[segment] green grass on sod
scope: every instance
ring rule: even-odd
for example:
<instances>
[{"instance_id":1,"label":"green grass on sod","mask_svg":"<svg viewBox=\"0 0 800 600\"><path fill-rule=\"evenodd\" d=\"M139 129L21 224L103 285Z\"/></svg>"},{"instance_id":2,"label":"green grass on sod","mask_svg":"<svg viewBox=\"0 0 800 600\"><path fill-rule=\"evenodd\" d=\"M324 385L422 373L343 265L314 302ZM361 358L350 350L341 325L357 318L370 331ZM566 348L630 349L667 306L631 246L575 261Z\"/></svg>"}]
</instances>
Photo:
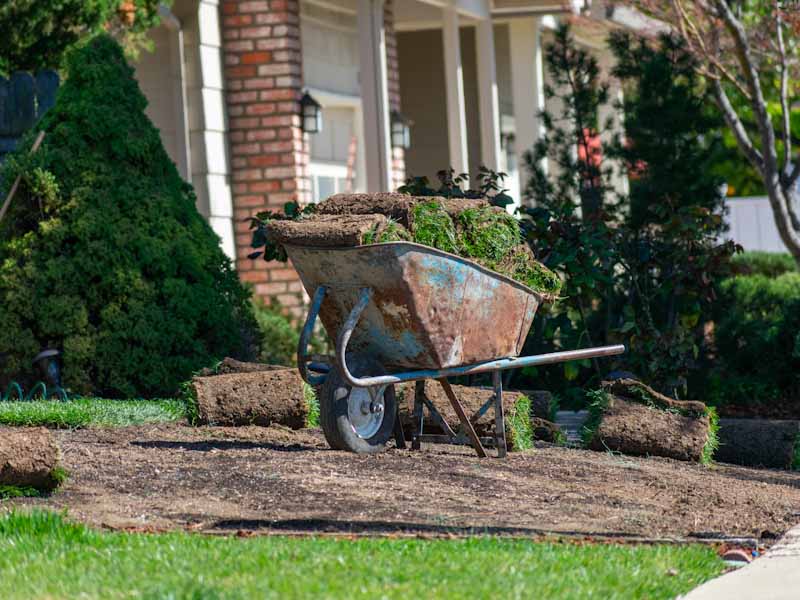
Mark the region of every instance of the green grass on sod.
<instances>
[{"instance_id":1,"label":"green grass on sod","mask_svg":"<svg viewBox=\"0 0 800 600\"><path fill-rule=\"evenodd\" d=\"M68 402L48 401L14 402L0 402L0 424L12 426L42 426L56 428L77 428L89 426L121 426L163 422L174 422L186 417L185 403L178 400L112 400L88 398L72 400Z\"/></svg>"},{"instance_id":2,"label":"green grass on sod","mask_svg":"<svg viewBox=\"0 0 800 600\"><path fill-rule=\"evenodd\" d=\"M7 599L82 597L91 598L398 598L413 597L436 598L672 598L719 574L724 567L712 548L699 546L633 546L560 544L490 538L455 540L384 539L339 540L331 538L256 537L249 538L219 537L185 533L143 534L98 532L66 521L54 513L35 512L30 514L10 513L0 518L0 597Z\"/></svg>"}]
</instances>

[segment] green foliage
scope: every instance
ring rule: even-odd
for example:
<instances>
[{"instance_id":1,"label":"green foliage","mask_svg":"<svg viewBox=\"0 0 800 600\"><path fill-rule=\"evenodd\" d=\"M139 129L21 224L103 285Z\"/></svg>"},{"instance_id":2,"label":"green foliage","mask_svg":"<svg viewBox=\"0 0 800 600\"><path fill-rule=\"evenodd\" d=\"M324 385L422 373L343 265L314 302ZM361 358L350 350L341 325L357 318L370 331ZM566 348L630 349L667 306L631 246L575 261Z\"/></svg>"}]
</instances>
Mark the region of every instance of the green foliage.
<instances>
[{"instance_id":1,"label":"green foliage","mask_svg":"<svg viewBox=\"0 0 800 600\"><path fill-rule=\"evenodd\" d=\"M243 538L177 532L151 535L96 530L68 521L61 515L35 510L30 512L12 511L0 516L0 597L9 600L37 597L242 599L249 598L408 598L495 597L501 589L503 596L518 598L534 596L544 598L645 598L656 600L675 598L723 572L724 564L710 545L569 544L486 536L458 539L363 538L259 536Z\"/></svg>"},{"instance_id":2,"label":"green foliage","mask_svg":"<svg viewBox=\"0 0 800 600\"><path fill-rule=\"evenodd\" d=\"M308 408L308 412L306 422L306 427L310 428L319 427L320 409L319 401L316 393L314 389L311 385L304 383L303 386L303 395Z\"/></svg>"},{"instance_id":3,"label":"green foliage","mask_svg":"<svg viewBox=\"0 0 800 600\"><path fill-rule=\"evenodd\" d=\"M15 402L0 402L0 424L11 426L41 426L60 429L73 429L94 426L117 426L140 425L149 423L176 422L186 417L187 406L179 400L112 400L92 398L82 398L65 402L49 401Z\"/></svg>"},{"instance_id":4,"label":"green foliage","mask_svg":"<svg viewBox=\"0 0 800 600\"><path fill-rule=\"evenodd\" d=\"M7 163L0 179L9 183L18 174L46 173L57 190L40 197L35 186L22 183L0 230L0 326L6 334L0 340L0 355L4 356L0 377L33 379L31 360L43 347L59 347L64 358L64 386L73 391L115 397L172 396L193 371L226 356L248 357L254 344L254 324L248 291L243 288L216 235L196 209L194 192L181 178L162 145L159 133L144 113L146 102L116 41L101 35L72 55L67 82L61 87L56 102L39 125L48 133L38 153L28 155L32 134Z\"/></svg>"},{"instance_id":5,"label":"green foliage","mask_svg":"<svg viewBox=\"0 0 800 600\"><path fill-rule=\"evenodd\" d=\"M758 251L750 251L740 253L732 257L732 270L735 275L763 275L767 277L774 278L786 273L797 272L800 270L794 258L789 253L778 253Z\"/></svg>"},{"instance_id":6,"label":"green foliage","mask_svg":"<svg viewBox=\"0 0 800 600\"><path fill-rule=\"evenodd\" d=\"M311 204L301 208L296 201L285 203L281 212L271 211L263 211L250 219L250 228L253 232L251 246L255 250L247 257L253 260L261 258L266 261L275 261L286 262L288 257L284 248L271 240L267 234L267 224L272 220L299 220L314 213L317 205Z\"/></svg>"},{"instance_id":7,"label":"green foliage","mask_svg":"<svg viewBox=\"0 0 800 600\"><path fill-rule=\"evenodd\" d=\"M39 497L43 494L35 488L26 486L0 485L0 500L5 499L28 497Z\"/></svg>"},{"instance_id":8,"label":"green foliage","mask_svg":"<svg viewBox=\"0 0 800 600\"><path fill-rule=\"evenodd\" d=\"M504 208L513 203L513 199L507 194L507 189L502 186L503 180L507 177L506 173L496 172L484 166L480 166L477 176L478 189L469 188L469 178L467 174L456 174L453 168L437 171L437 177L439 184L437 188L432 187L427 177L409 177L402 186L398 187L398 192L418 197L437 196L448 198L466 198L479 199L486 198L494 206Z\"/></svg>"},{"instance_id":9,"label":"green foliage","mask_svg":"<svg viewBox=\"0 0 800 600\"><path fill-rule=\"evenodd\" d=\"M514 406L514 411L509 411L507 419L508 426L513 442L513 451L524 451L533 448L533 443L534 439L531 418L531 400L526 396L520 396Z\"/></svg>"},{"instance_id":10,"label":"green foliage","mask_svg":"<svg viewBox=\"0 0 800 600\"><path fill-rule=\"evenodd\" d=\"M588 408L588 416L583 426L581 433L581 438L584 446L589 446L594 438L601 423L604 413L607 409L611 400L610 394L602 390L592 390L587 392Z\"/></svg>"},{"instance_id":11,"label":"green foliage","mask_svg":"<svg viewBox=\"0 0 800 600\"><path fill-rule=\"evenodd\" d=\"M440 202L431 201L429 202L420 202L413 207L411 212L412 216L411 230L415 242L426 245L455 254L459 252L460 247L454 222Z\"/></svg>"},{"instance_id":12,"label":"green foliage","mask_svg":"<svg viewBox=\"0 0 800 600\"><path fill-rule=\"evenodd\" d=\"M708 386L711 401L715 404L755 404L796 397L800 384L800 273L794 272L774 277L760 275L732 277L724 281L721 287L721 295L715 314L715 333L717 361Z\"/></svg>"},{"instance_id":13,"label":"green foliage","mask_svg":"<svg viewBox=\"0 0 800 600\"><path fill-rule=\"evenodd\" d=\"M256 322L261 334L261 344L258 355L258 361L266 364L285 365L292 365L296 363L296 357L300 334L299 328L283 310L277 302L267 304L258 298L254 303L254 311Z\"/></svg>"},{"instance_id":14,"label":"green foliage","mask_svg":"<svg viewBox=\"0 0 800 600\"><path fill-rule=\"evenodd\" d=\"M519 226L516 219L505 211L499 211L490 207L482 208L468 208L459 213L457 217L458 232L461 250L464 256L484 259L492 261L500 261L510 253L514 247L520 243L520 235Z\"/></svg>"},{"instance_id":15,"label":"green foliage","mask_svg":"<svg viewBox=\"0 0 800 600\"><path fill-rule=\"evenodd\" d=\"M5 0L0 6L0 64L0 74L7 75L16 70L37 70L47 68L60 68L65 55L82 40L102 31L104 28L133 43L139 42L145 33L159 22L158 9L161 0L133 0L133 22L128 22L119 9L124 0Z\"/></svg>"},{"instance_id":16,"label":"green foliage","mask_svg":"<svg viewBox=\"0 0 800 600\"><path fill-rule=\"evenodd\" d=\"M719 435L719 419L717 411L714 407L708 407L706 414L709 420L709 424L708 437L703 449L700 462L706 465L713 463L713 458L720 444Z\"/></svg>"},{"instance_id":17,"label":"green foliage","mask_svg":"<svg viewBox=\"0 0 800 600\"><path fill-rule=\"evenodd\" d=\"M618 31L609 42L617 60L613 73L625 85L624 136L601 146L600 134L611 125L596 122L598 111L608 97L594 58L574 46L567 27L560 28L547 52L547 65L565 108L560 118L545 115L546 133L527 160L533 173L527 192L537 207L527 211L529 237L546 266L564 275L563 301L549 311L547 322L538 325L529 344L535 352L624 341L630 351L621 359L625 367L672 394L679 389L684 395L690 376L702 368L707 355L702 320L709 317L715 298L715 283L729 272L729 260L736 246L718 241L724 229L719 178L709 174L718 139L719 120L707 111L707 97L701 92L691 57L680 43L665 35L655 44ZM583 387L596 383L603 374L597 361L565 365L562 372L546 368L549 379L569 397L571 386ZM629 175L630 191L625 197L614 192L609 181L615 169ZM545 158L558 163L558 177L552 177L541 168Z\"/></svg>"}]
</instances>

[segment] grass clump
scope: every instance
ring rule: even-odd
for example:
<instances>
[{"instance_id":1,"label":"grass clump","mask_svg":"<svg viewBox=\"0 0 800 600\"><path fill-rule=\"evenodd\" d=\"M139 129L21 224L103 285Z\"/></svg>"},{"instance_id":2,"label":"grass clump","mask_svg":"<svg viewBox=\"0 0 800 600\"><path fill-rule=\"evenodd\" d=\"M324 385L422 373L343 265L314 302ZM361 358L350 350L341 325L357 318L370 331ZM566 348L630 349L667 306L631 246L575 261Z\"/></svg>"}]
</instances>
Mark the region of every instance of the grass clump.
<instances>
[{"instance_id":1,"label":"grass clump","mask_svg":"<svg viewBox=\"0 0 800 600\"><path fill-rule=\"evenodd\" d=\"M533 446L533 429L530 416L531 410L531 400L526 396L520 396L514 406L513 410L509 412L507 420L509 430L511 435L512 451L522 451L531 449Z\"/></svg>"},{"instance_id":2,"label":"grass clump","mask_svg":"<svg viewBox=\"0 0 800 600\"><path fill-rule=\"evenodd\" d=\"M94 426L125 426L178 421L187 417L186 403L180 400L167 399L161 400L114 400L87 398L82 398L66 402L44 401L20 402L0 402L0 424L11 426L42 426L51 428L70 429Z\"/></svg>"},{"instance_id":3,"label":"grass clump","mask_svg":"<svg viewBox=\"0 0 800 600\"><path fill-rule=\"evenodd\" d=\"M437 200L417 203L411 210L412 218L411 231L414 242L426 245L455 254L459 253L460 247L455 225L453 220L443 206Z\"/></svg>"},{"instance_id":4,"label":"grass clump","mask_svg":"<svg viewBox=\"0 0 800 600\"><path fill-rule=\"evenodd\" d=\"M558 297L562 286L562 281L558 275L533 258L529 252L522 248L514 249L501 263L487 266L537 291L547 298L552 299Z\"/></svg>"},{"instance_id":5,"label":"grass clump","mask_svg":"<svg viewBox=\"0 0 800 600\"><path fill-rule=\"evenodd\" d=\"M591 390L586 393L587 398L590 402L588 409L588 416L583 426L581 433L581 439L584 446L588 447L594 438L600 426L604 413L607 409L611 401L610 395L606 392L602 390Z\"/></svg>"},{"instance_id":6,"label":"grass clump","mask_svg":"<svg viewBox=\"0 0 800 600\"><path fill-rule=\"evenodd\" d=\"M29 513L11 512L0 518L0 597L9 600L35 597L170 598L409 598L495 597L499 588L508 598L647 598L653 600L673 598L720 574L725 566L712 547L699 545L616 545L570 544L492 537L457 539L412 539L255 536L250 538L210 536L180 532L153 535L92 530L50 512L34 511Z\"/></svg>"},{"instance_id":7,"label":"grass clump","mask_svg":"<svg viewBox=\"0 0 800 600\"><path fill-rule=\"evenodd\" d=\"M706 412L709 422L708 437L703 449L700 462L705 465L712 464L714 456L720 444L718 433L719 431L719 419L717 411L714 407L707 407Z\"/></svg>"},{"instance_id":8,"label":"grass clump","mask_svg":"<svg viewBox=\"0 0 800 600\"><path fill-rule=\"evenodd\" d=\"M319 427L320 425L319 419L320 417L320 407L316 392L312 386L304 382L303 387L303 394L308 410L306 421L306 427L310 428Z\"/></svg>"},{"instance_id":9,"label":"grass clump","mask_svg":"<svg viewBox=\"0 0 800 600\"><path fill-rule=\"evenodd\" d=\"M43 494L35 488L26 486L0 485L0 499L7 499L27 497L39 497Z\"/></svg>"},{"instance_id":10,"label":"grass clump","mask_svg":"<svg viewBox=\"0 0 800 600\"><path fill-rule=\"evenodd\" d=\"M512 252L515 247L521 243L521 239L519 225L515 218L506 212L488 206L479 208L468 208L459 213L457 217L459 243L463 256L491 261L500 261Z\"/></svg>"}]
</instances>

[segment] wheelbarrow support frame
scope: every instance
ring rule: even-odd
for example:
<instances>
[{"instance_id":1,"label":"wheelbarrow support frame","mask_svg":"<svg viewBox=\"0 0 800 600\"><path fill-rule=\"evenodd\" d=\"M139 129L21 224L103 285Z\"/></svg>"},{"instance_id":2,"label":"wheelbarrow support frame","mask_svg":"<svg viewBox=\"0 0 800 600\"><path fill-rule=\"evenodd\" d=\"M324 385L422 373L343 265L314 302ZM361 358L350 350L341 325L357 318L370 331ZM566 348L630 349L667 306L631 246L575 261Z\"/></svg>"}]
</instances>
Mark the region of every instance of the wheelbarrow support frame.
<instances>
[{"instance_id":1,"label":"wheelbarrow support frame","mask_svg":"<svg viewBox=\"0 0 800 600\"><path fill-rule=\"evenodd\" d=\"M365 287L359 290L358 300L351 310L337 337L335 351L335 362L344 379L352 386L370 388L429 379L438 380L443 387L466 433L479 456L486 456L481 442L447 380L448 377L468 375L491 372L493 376L495 415L495 441L499 456L506 456L505 426L502 402L502 383L500 372L505 370L617 355L625 352L625 345L615 345L519 357L511 357L442 369L428 369L365 377L355 377L348 368L346 360L347 346L363 312L372 300L372 289ZM317 286L298 344L298 368L303 379L311 385L321 385L325 380L331 365L312 362L307 350L323 301L328 291L328 286ZM485 405L476 416L482 414L489 407Z\"/></svg>"}]
</instances>

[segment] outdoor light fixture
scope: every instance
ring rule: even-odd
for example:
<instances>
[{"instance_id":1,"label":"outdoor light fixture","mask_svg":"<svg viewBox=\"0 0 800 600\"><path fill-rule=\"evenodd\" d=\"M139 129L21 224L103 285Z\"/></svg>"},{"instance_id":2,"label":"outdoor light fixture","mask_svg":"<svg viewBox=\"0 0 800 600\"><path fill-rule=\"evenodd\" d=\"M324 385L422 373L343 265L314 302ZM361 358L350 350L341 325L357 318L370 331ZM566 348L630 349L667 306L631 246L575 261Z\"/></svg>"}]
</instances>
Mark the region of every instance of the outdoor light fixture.
<instances>
[{"instance_id":1,"label":"outdoor light fixture","mask_svg":"<svg viewBox=\"0 0 800 600\"><path fill-rule=\"evenodd\" d=\"M322 106L306 91L300 100L301 110L302 128L305 133L316 134L322 130Z\"/></svg>"},{"instance_id":2,"label":"outdoor light fixture","mask_svg":"<svg viewBox=\"0 0 800 600\"><path fill-rule=\"evenodd\" d=\"M394 110L391 114L391 137L392 147L396 148L409 149L411 145L411 139L410 128L411 122L398 111Z\"/></svg>"},{"instance_id":3,"label":"outdoor light fixture","mask_svg":"<svg viewBox=\"0 0 800 600\"><path fill-rule=\"evenodd\" d=\"M60 359L59 360L60 352L54 349L45 349L36 356L33 360L33 364L39 371L43 381L51 389L60 389L62 385L61 382Z\"/></svg>"}]
</instances>

